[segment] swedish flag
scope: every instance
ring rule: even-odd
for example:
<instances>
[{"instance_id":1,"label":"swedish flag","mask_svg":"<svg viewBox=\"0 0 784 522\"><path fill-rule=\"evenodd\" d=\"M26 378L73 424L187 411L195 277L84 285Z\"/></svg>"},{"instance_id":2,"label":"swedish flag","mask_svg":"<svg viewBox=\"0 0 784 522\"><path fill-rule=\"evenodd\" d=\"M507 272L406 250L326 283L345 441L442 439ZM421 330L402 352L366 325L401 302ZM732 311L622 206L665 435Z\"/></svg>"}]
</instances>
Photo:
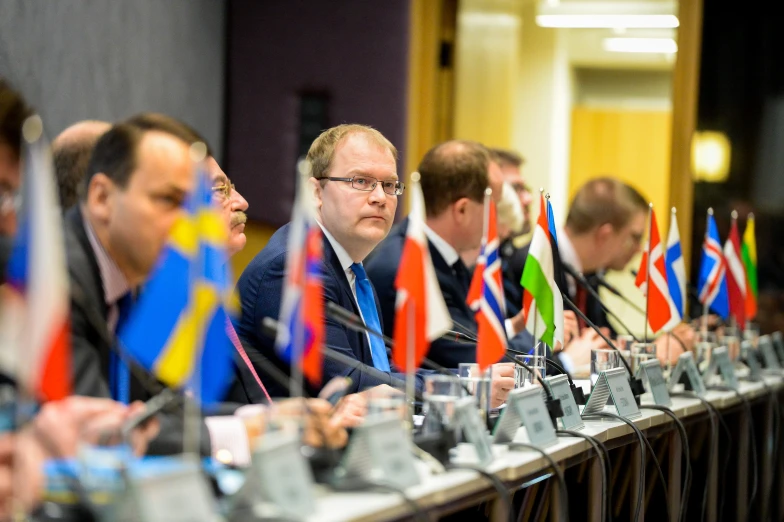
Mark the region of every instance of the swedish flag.
<instances>
[{"instance_id":1,"label":"swedish flag","mask_svg":"<svg viewBox=\"0 0 784 522\"><path fill-rule=\"evenodd\" d=\"M197 188L189 197L185 205L186 214L175 223L161 257L127 323L119 335L121 346L125 353L167 385L176 388L190 386L204 404L214 403L222 399L233 372L231 345L226 330L228 317L226 306L231 290L226 245L228 230L219 210L213 206L211 188L206 174L202 170L198 176Z\"/></svg>"}]
</instances>

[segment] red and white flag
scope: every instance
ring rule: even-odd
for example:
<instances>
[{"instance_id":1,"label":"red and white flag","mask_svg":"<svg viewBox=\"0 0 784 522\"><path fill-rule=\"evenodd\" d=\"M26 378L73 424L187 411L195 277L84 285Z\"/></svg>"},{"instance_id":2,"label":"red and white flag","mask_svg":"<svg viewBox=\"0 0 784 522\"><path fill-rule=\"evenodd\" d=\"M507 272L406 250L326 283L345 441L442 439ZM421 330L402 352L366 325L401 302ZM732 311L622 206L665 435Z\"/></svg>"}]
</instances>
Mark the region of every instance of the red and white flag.
<instances>
[{"instance_id":1,"label":"red and white flag","mask_svg":"<svg viewBox=\"0 0 784 522\"><path fill-rule=\"evenodd\" d=\"M727 267L727 285L729 300L729 308L730 316L735 318L737 326L742 329L745 328L746 314L746 275L743 263L740 257L741 253L740 238L737 225L737 213L733 212L730 232L724 246L724 255Z\"/></svg>"},{"instance_id":2,"label":"red and white flag","mask_svg":"<svg viewBox=\"0 0 784 522\"><path fill-rule=\"evenodd\" d=\"M643 252L635 284L646 295L647 305L648 323L653 335L662 330L668 330L674 327L679 321L679 316L675 305L670 296L666 275L666 265L654 210L650 208L650 223L648 243Z\"/></svg>"},{"instance_id":3,"label":"red and white flag","mask_svg":"<svg viewBox=\"0 0 784 522\"><path fill-rule=\"evenodd\" d=\"M64 236L51 157L48 145L42 137L25 147L21 211L18 216L18 228L7 270L8 292L4 292L0 325L7 342L0 352L0 365L4 371L15 378L20 386L39 400L57 400L70 395L72 389L69 296ZM41 121L36 117L25 123L35 126Z\"/></svg>"},{"instance_id":4,"label":"red and white flag","mask_svg":"<svg viewBox=\"0 0 784 522\"><path fill-rule=\"evenodd\" d=\"M442 295L431 260L424 228L425 208L423 195L417 176L413 176L408 188L410 192L410 209L405 241L395 283L397 292L392 360L397 367L406 372L414 372L420 365L427 353L431 342L450 330L452 322ZM413 349L413 366L409 366L409 349Z\"/></svg>"}]
</instances>

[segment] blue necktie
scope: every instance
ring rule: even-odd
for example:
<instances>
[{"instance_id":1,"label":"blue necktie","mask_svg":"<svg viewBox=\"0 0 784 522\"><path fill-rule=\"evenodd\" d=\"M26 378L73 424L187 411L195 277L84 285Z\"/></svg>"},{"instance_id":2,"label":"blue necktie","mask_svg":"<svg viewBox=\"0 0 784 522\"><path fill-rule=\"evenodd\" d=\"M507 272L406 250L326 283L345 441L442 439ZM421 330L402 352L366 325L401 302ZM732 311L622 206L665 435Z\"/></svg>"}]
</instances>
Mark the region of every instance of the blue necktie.
<instances>
[{"instance_id":1,"label":"blue necktie","mask_svg":"<svg viewBox=\"0 0 784 522\"><path fill-rule=\"evenodd\" d=\"M111 352L110 361L110 389L114 399L124 404L129 404L130 400L130 371L128 366L119 356L116 350ZM129 292L122 297L117 301L118 311L118 321L114 332L120 332L124 324L128 320L132 306L133 300L131 292ZM122 349L118 343L116 349Z\"/></svg>"},{"instance_id":2,"label":"blue necktie","mask_svg":"<svg viewBox=\"0 0 784 522\"><path fill-rule=\"evenodd\" d=\"M351 268L356 277L356 294L357 300L364 322L368 328L377 332L381 331L380 323L373 292L371 284L362 265L358 263L353 263ZM373 366L377 369L383 371L390 371L390 366L385 346L382 339L375 335L369 335L370 345L373 362Z\"/></svg>"}]
</instances>

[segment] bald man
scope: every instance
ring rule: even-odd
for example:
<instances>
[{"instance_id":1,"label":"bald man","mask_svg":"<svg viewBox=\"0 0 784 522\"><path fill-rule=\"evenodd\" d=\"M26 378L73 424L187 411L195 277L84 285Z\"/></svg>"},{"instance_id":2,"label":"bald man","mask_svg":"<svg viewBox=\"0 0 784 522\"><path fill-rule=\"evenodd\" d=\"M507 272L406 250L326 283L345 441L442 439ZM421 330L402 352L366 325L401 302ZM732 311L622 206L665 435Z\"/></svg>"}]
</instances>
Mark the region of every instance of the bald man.
<instances>
[{"instance_id":1,"label":"bald man","mask_svg":"<svg viewBox=\"0 0 784 522\"><path fill-rule=\"evenodd\" d=\"M60 191L60 204L63 212L77 203L79 198L78 189L85 176L90 157L93 149L98 140L112 126L108 122L92 120L86 120L75 123L60 133L55 139L52 145L53 160L57 179Z\"/></svg>"}]
</instances>

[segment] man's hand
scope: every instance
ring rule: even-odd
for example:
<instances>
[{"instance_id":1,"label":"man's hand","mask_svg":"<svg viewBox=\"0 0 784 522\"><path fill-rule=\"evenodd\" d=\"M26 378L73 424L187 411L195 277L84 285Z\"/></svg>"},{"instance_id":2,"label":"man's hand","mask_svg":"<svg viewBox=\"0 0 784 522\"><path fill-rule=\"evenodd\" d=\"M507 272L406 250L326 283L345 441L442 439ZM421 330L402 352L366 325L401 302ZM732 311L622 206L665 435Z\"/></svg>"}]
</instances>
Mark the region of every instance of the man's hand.
<instances>
[{"instance_id":1,"label":"man's hand","mask_svg":"<svg viewBox=\"0 0 784 522\"><path fill-rule=\"evenodd\" d=\"M669 334L664 334L655 340L657 358L663 363L667 363L667 348L669 344L669 363L676 364L679 356L684 352L684 348L689 351L694 351L697 335L695 330L688 323L681 323L676 326L672 332L682 342L684 346L672 337L668 340Z\"/></svg>"},{"instance_id":2,"label":"man's hand","mask_svg":"<svg viewBox=\"0 0 784 522\"><path fill-rule=\"evenodd\" d=\"M492 378L491 401L491 408L499 408L506 400L510 391L514 389L515 383L514 374L515 376L515 367L514 363L499 363L492 366Z\"/></svg>"},{"instance_id":3,"label":"man's hand","mask_svg":"<svg viewBox=\"0 0 784 522\"><path fill-rule=\"evenodd\" d=\"M333 413L331 421L334 425L345 428L352 428L358 426L363 422L367 412L367 400L364 394L358 393L344 396L335 407Z\"/></svg>"},{"instance_id":4,"label":"man's hand","mask_svg":"<svg viewBox=\"0 0 784 522\"><path fill-rule=\"evenodd\" d=\"M591 350L596 349L608 348L604 340L593 329L586 328L579 337L575 338L572 342L567 345L563 352L570 358L576 373L589 373L582 370L590 365L591 355Z\"/></svg>"}]
</instances>

